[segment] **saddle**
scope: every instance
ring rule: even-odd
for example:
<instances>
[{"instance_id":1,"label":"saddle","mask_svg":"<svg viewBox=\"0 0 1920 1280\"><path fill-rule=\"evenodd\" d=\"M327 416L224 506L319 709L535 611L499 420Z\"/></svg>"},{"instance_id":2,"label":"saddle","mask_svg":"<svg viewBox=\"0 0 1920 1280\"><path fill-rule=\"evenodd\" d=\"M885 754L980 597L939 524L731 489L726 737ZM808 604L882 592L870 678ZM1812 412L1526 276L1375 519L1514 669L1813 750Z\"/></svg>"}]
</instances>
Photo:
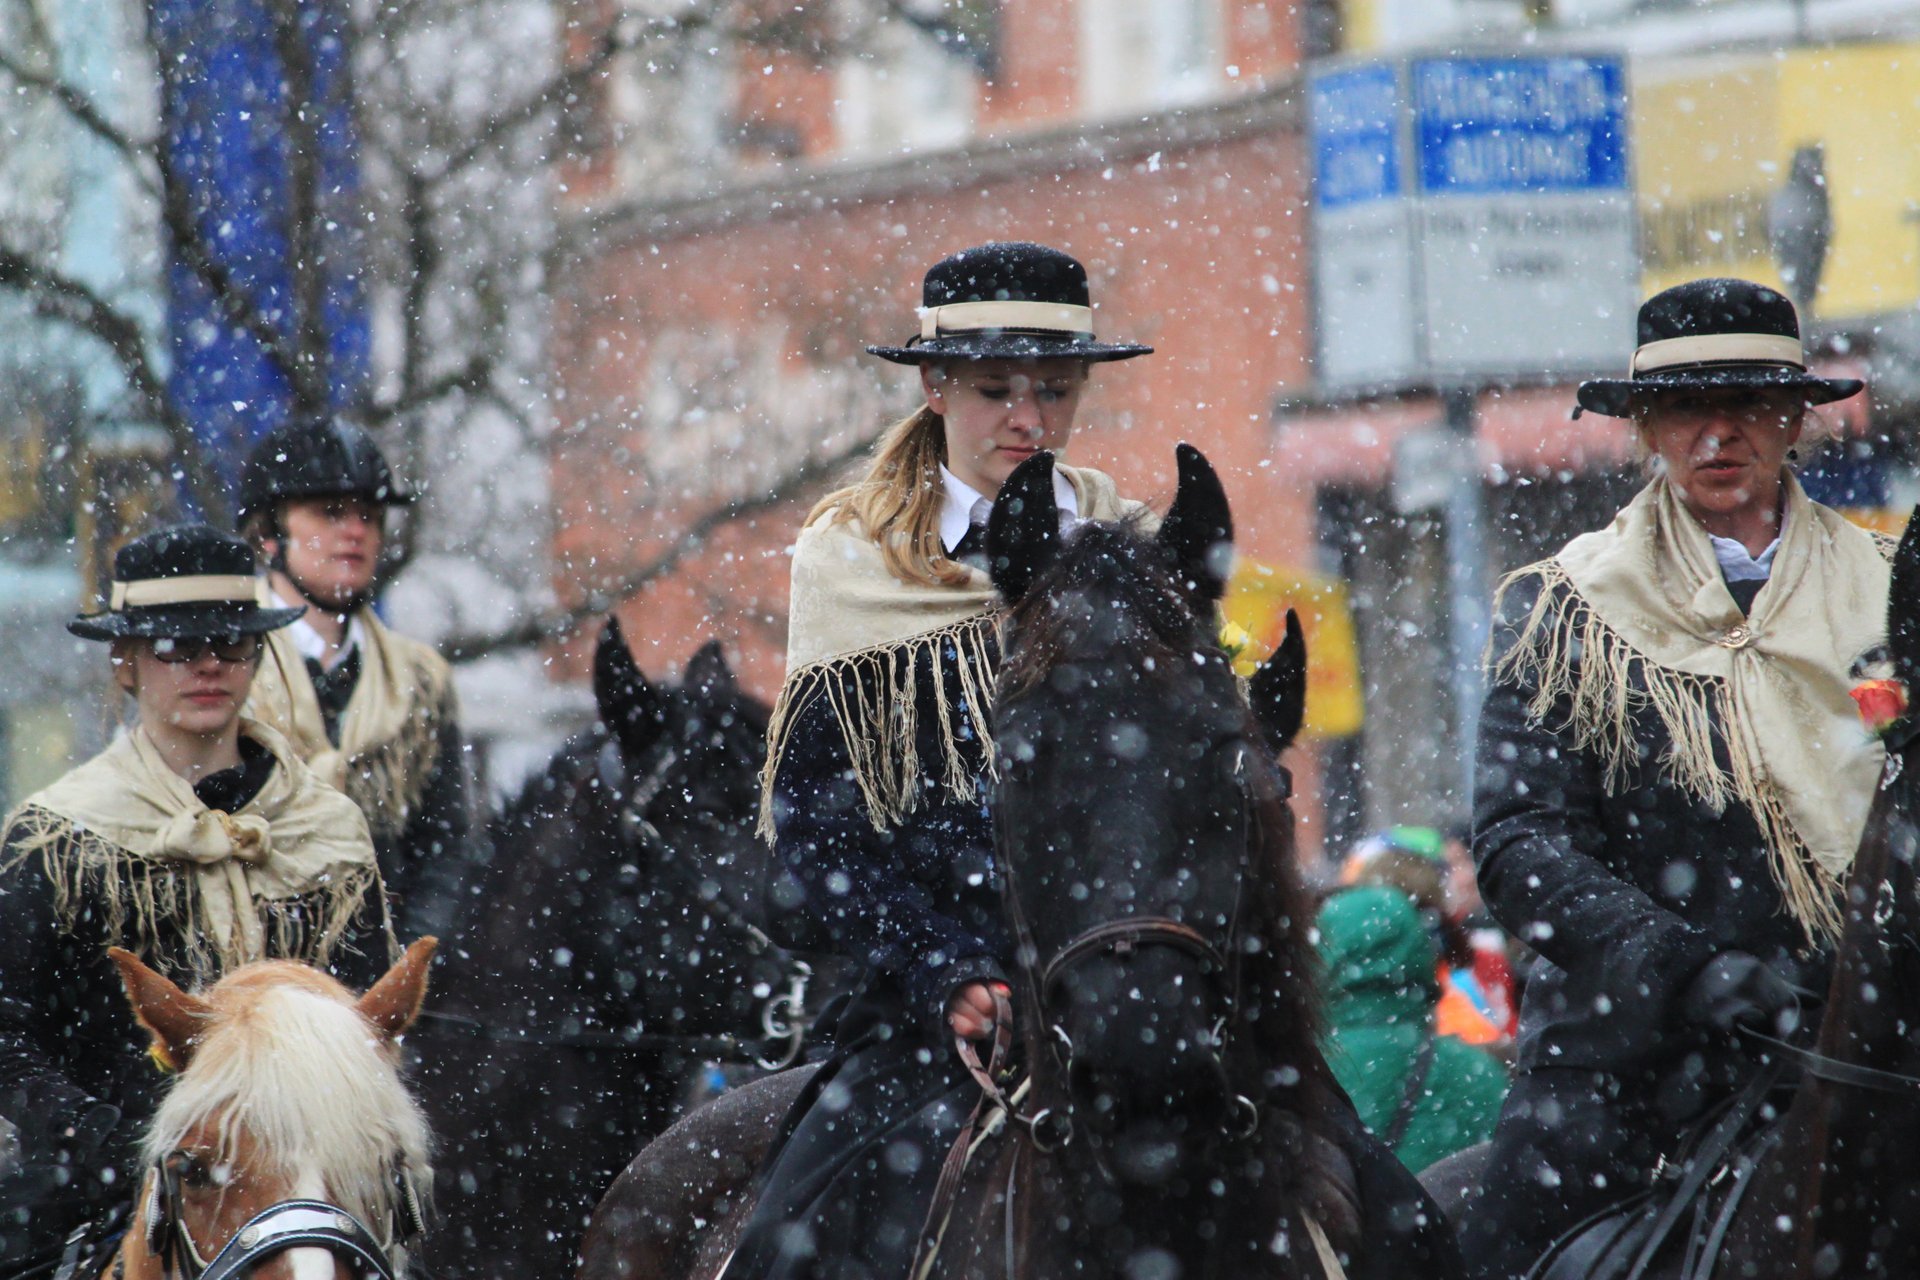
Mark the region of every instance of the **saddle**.
<instances>
[{"instance_id":1,"label":"saddle","mask_svg":"<svg viewBox=\"0 0 1920 1280\"><path fill-rule=\"evenodd\" d=\"M1558 1238L1527 1274L1526 1280L1643 1280L1657 1263L1667 1264L1681 1240L1686 1244L1679 1280L1710 1280L1723 1241L1759 1161L1777 1136L1775 1126L1754 1124L1767 1097L1781 1079L1785 1068L1777 1061L1762 1068L1741 1091L1693 1129L1675 1159L1663 1159L1652 1187L1586 1218Z\"/></svg>"}]
</instances>

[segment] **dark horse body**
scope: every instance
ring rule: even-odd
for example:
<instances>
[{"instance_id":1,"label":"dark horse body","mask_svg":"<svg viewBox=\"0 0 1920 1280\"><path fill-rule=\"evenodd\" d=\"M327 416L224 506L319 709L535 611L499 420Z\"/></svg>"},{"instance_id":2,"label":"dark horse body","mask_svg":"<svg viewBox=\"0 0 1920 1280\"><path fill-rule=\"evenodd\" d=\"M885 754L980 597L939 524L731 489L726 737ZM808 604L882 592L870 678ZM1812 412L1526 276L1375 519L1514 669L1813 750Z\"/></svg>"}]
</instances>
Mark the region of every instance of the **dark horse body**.
<instances>
[{"instance_id":1,"label":"dark horse body","mask_svg":"<svg viewBox=\"0 0 1920 1280\"><path fill-rule=\"evenodd\" d=\"M1920 724L1909 714L1886 736L1888 763L1846 886L1846 921L1812 1052L1755 1036L1748 1041L1756 1057L1793 1087L1790 1100L1779 1112L1763 1109L1745 1134L1709 1162L1679 1163L1676 1183L1692 1172L1708 1189L1675 1217L1671 1234L1648 1260L1646 1236L1623 1235L1618 1217L1586 1231L1541 1273L1553 1280L1571 1276L1663 1280L1855 1280L1920 1276L1920 990L1920 898L1916 897L1915 860L1920 854ZM1887 629L1895 673L1908 689L1920 689L1920 518L1909 526L1894 562ZM1422 1175L1441 1202L1470 1206L1478 1174L1472 1153L1463 1153ZM1659 1211L1656 1199L1641 1214Z\"/></svg>"},{"instance_id":2,"label":"dark horse body","mask_svg":"<svg viewBox=\"0 0 1920 1280\"><path fill-rule=\"evenodd\" d=\"M1323 1277L1322 1252L1338 1251L1351 1277L1453 1276L1459 1267L1444 1223L1413 1181L1362 1129L1319 1055L1306 926L1311 911L1294 877L1291 815L1272 751L1298 728L1305 658L1296 633L1253 690L1274 712L1257 728L1209 625L1230 546L1230 520L1219 482L1198 452L1182 448L1180 494L1156 538L1127 526L1083 525L1063 546L1054 515L1050 455L1027 462L1003 487L988 528L995 584L1012 604L995 718L1001 774L994 797L1000 872L1018 951L1014 1003L1031 1079L1024 1094L997 1080L1003 1105L954 1195L937 1203L926 1237L940 1239L930 1274L1012 1280L1089 1275ZM641 1238L595 1227L583 1277L708 1275L725 1253L724 1240L675 1240L659 1224L724 1203L735 1189L707 1188L650 1217L611 1197L597 1214ZM680 1139L644 1153L622 1183L635 1194L668 1182L648 1174L703 1146L696 1112Z\"/></svg>"},{"instance_id":3,"label":"dark horse body","mask_svg":"<svg viewBox=\"0 0 1920 1280\"><path fill-rule=\"evenodd\" d=\"M768 853L752 834L767 710L737 686L714 645L694 657L677 689L651 685L635 666L616 625L609 624L596 655L594 683L602 724L572 740L488 827L487 861L471 885L427 1015L413 1036L421 1046L422 1095L440 1146L436 1166L443 1215L427 1264L436 1280L568 1274L591 1207L641 1142L664 1129L686 1102L691 1076L707 1061L782 1055L787 1045L762 1038L762 1020L791 986L791 960L758 932Z\"/></svg>"}]
</instances>

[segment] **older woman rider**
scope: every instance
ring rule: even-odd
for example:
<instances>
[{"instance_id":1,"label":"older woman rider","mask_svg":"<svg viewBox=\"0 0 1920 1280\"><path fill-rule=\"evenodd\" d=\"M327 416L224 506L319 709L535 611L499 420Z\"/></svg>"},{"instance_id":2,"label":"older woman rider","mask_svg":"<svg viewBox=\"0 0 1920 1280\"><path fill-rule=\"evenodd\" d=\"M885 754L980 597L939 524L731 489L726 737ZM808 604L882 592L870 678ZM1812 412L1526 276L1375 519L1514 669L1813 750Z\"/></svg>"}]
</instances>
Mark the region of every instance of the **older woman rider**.
<instances>
[{"instance_id":1,"label":"older woman rider","mask_svg":"<svg viewBox=\"0 0 1920 1280\"><path fill-rule=\"evenodd\" d=\"M1664 291L1643 305L1629 378L1588 381L1578 392L1583 409L1631 419L1653 463L1653 479L1613 521L1503 583L1477 754L1474 850L1486 906L1545 959L1524 993L1514 1084L1495 1131L1481 1205L1463 1226L1463 1251L1479 1276L1518 1277L1570 1226L1641 1187L1707 1106L1752 1075L1736 1028L1775 1029L1788 1018L1796 987L1820 988L1839 919L1838 890L1862 829L1882 754L1848 699L1856 668L1882 640L1890 546L1809 499L1785 464L1804 433L1808 407L1854 395L1861 384L1807 373L1794 307L1778 292L1745 281L1709 278Z\"/></svg>"},{"instance_id":2,"label":"older woman rider","mask_svg":"<svg viewBox=\"0 0 1920 1280\"><path fill-rule=\"evenodd\" d=\"M799 889L795 926L866 966L863 981L833 1030L833 1052L795 1108L763 1178L758 1209L727 1273L730 1278L907 1274L942 1162L976 1091L954 1053L953 1036L986 1036L1012 959L1001 919L983 782L993 753L984 711L996 666L996 600L984 569L983 522L1004 480L1035 450L1067 447L1091 364L1145 354L1150 348L1095 339L1086 270L1068 254L1032 243L990 243L949 256L925 273L919 335L905 346L871 348L881 358L917 367L924 406L883 435L864 478L823 500L808 517L794 548L787 680L771 728L762 825ZM1061 519L1113 519L1134 509L1098 471L1060 466L1054 492Z\"/></svg>"}]
</instances>

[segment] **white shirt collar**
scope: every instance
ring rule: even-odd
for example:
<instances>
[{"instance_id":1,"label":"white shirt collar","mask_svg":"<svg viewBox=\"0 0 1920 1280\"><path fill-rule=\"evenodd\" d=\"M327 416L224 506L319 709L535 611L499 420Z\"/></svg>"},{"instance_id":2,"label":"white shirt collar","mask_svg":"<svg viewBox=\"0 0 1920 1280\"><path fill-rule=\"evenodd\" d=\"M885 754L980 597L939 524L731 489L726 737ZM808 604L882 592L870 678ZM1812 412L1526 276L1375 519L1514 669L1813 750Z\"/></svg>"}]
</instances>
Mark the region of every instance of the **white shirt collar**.
<instances>
[{"instance_id":1,"label":"white shirt collar","mask_svg":"<svg viewBox=\"0 0 1920 1280\"><path fill-rule=\"evenodd\" d=\"M349 617L343 645L332 656L332 662L327 661L328 643L307 620L307 614L288 625L289 636L301 658L321 662L329 671L359 647L362 635L362 625L357 613ZM274 592L270 592L276 607L285 608L296 607ZM313 608L309 605L309 615Z\"/></svg>"},{"instance_id":2,"label":"white shirt collar","mask_svg":"<svg viewBox=\"0 0 1920 1280\"><path fill-rule=\"evenodd\" d=\"M1708 534L1724 579L1729 583L1745 581L1765 581L1770 578L1771 566L1781 541L1778 536L1757 556L1751 555L1743 544L1736 540Z\"/></svg>"},{"instance_id":3,"label":"white shirt collar","mask_svg":"<svg viewBox=\"0 0 1920 1280\"><path fill-rule=\"evenodd\" d=\"M950 554L974 523L985 524L993 501L959 478L942 463L940 469L945 495L940 517L940 537L943 545ZM1063 532L1078 520L1078 497L1072 484L1057 467L1052 474L1056 505L1063 514L1062 526Z\"/></svg>"}]
</instances>

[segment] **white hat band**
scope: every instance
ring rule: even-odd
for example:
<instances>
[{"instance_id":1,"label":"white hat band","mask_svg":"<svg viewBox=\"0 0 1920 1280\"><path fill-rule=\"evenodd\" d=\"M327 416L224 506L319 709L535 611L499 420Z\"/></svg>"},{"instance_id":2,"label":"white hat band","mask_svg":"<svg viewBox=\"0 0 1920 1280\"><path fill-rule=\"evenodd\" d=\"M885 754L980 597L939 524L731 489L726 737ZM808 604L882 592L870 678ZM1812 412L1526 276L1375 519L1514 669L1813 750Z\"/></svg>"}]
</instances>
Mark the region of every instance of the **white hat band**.
<instances>
[{"instance_id":1,"label":"white hat band","mask_svg":"<svg viewBox=\"0 0 1920 1280\"><path fill-rule=\"evenodd\" d=\"M930 340L943 334L1001 330L1034 331L1092 337L1092 308L1084 306L1028 301L1007 300L969 302L917 308L923 340Z\"/></svg>"},{"instance_id":2,"label":"white hat band","mask_svg":"<svg viewBox=\"0 0 1920 1280\"><path fill-rule=\"evenodd\" d=\"M1804 350L1799 339L1782 335L1754 334L1699 334L1660 340L1639 346L1629 365L1629 377L1681 365L1742 362L1784 364L1805 371Z\"/></svg>"},{"instance_id":3,"label":"white hat band","mask_svg":"<svg viewBox=\"0 0 1920 1280\"><path fill-rule=\"evenodd\" d=\"M193 575L176 577L112 582L109 607L116 611L127 608L194 603L266 603L266 586L264 580L254 575Z\"/></svg>"}]
</instances>

